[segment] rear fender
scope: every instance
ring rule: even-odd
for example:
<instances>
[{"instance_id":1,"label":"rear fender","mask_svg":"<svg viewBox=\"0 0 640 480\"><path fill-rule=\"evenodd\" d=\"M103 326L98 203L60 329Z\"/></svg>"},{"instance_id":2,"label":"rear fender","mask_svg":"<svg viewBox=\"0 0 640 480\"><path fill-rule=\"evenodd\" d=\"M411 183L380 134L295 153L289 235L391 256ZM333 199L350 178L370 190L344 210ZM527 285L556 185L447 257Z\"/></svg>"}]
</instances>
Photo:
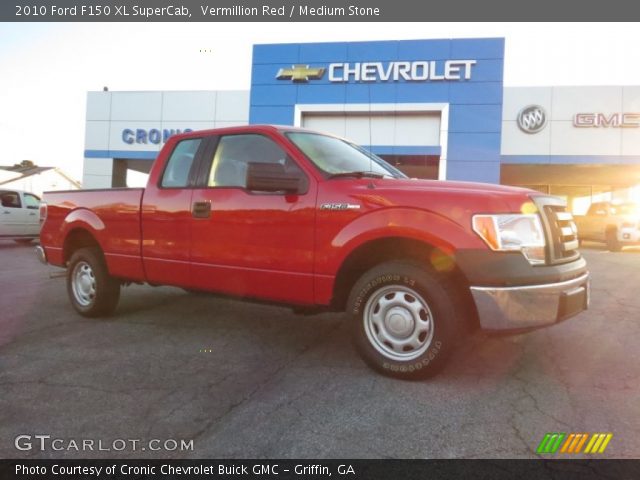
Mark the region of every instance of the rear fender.
<instances>
[{"instance_id":1,"label":"rear fender","mask_svg":"<svg viewBox=\"0 0 640 480\"><path fill-rule=\"evenodd\" d=\"M100 239L104 234L105 230L105 226L102 220L91 210L84 208L78 208L67 215L62 224L62 235L63 239L67 237L70 232L79 228L86 230L93 235L97 242L102 246L104 242Z\"/></svg>"},{"instance_id":2,"label":"rear fender","mask_svg":"<svg viewBox=\"0 0 640 480\"><path fill-rule=\"evenodd\" d=\"M45 234L48 237L40 240L45 243L51 246L46 249L48 261L54 265L63 266L68 259L68 253L64 250L67 240L72 232L80 230L85 231L93 237L103 251L105 226L102 221L95 213L88 209L84 208L79 208L69 213L60 224L59 232L49 232Z\"/></svg>"}]
</instances>

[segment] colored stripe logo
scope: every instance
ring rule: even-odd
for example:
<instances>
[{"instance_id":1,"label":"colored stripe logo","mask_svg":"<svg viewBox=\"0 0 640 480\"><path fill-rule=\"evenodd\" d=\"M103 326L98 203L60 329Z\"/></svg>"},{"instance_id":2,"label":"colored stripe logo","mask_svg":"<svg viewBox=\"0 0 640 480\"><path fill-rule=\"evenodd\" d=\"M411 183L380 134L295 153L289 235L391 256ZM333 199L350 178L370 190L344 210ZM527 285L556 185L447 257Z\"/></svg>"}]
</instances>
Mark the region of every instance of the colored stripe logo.
<instances>
[{"instance_id":1,"label":"colored stripe logo","mask_svg":"<svg viewBox=\"0 0 640 480\"><path fill-rule=\"evenodd\" d=\"M581 453L588 454L600 454L604 453L613 436L613 433L569 433L571 434L556 432L546 433L535 452L539 454L554 454L558 453L567 454L577 454Z\"/></svg>"}]
</instances>

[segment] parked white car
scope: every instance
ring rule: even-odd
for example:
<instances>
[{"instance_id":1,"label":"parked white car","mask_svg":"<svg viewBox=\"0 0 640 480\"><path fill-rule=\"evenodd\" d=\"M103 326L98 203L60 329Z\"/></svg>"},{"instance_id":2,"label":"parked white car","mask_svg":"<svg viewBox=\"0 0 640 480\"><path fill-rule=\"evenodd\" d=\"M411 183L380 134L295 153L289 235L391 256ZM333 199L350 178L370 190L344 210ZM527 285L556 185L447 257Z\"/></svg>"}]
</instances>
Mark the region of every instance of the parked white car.
<instances>
[{"instance_id":1,"label":"parked white car","mask_svg":"<svg viewBox=\"0 0 640 480\"><path fill-rule=\"evenodd\" d=\"M33 240L39 238L40 228L40 217L39 213L40 201L39 197L31 193L18 190L6 189L0 189L0 198L1 202L0 213L0 239L11 239L21 243L29 243Z\"/></svg>"}]
</instances>

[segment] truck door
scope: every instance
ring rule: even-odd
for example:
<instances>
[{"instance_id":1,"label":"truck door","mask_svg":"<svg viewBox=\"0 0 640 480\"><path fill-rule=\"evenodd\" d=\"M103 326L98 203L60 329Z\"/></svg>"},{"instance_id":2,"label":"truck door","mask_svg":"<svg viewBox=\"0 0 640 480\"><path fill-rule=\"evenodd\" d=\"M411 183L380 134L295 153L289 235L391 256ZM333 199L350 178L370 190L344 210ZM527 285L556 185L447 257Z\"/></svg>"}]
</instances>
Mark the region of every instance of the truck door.
<instances>
[{"instance_id":1,"label":"truck door","mask_svg":"<svg viewBox=\"0 0 640 480\"><path fill-rule=\"evenodd\" d=\"M189 257L192 186L197 157L205 148L206 141L202 138L188 138L177 142L156 182L151 179L144 193L143 199L141 225L142 229L142 256L147 280L151 283L174 285L188 287L191 281Z\"/></svg>"},{"instance_id":2,"label":"truck door","mask_svg":"<svg viewBox=\"0 0 640 480\"><path fill-rule=\"evenodd\" d=\"M0 221L0 236L4 236L11 237L24 235L25 224L26 220L25 215L25 211L22 207L22 204L19 192L6 190L1 190L0 195L2 210Z\"/></svg>"},{"instance_id":3,"label":"truck door","mask_svg":"<svg viewBox=\"0 0 640 480\"><path fill-rule=\"evenodd\" d=\"M25 218L26 216L25 225L25 234L37 236L40 230L40 220L39 215L40 199L36 195L28 193L23 193L24 205L26 207Z\"/></svg>"},{"instance_id":4,"label":"truck door","mask_svg":"<svg viewBox=\"0 0 640 480\"><path fill-rule=\"evenodd\" d=\"M585 237L595 240L601 241L605 241L605 232L607 220L608 220L609 208L608 204L599 202L591 205L587 213L586 231Z\"/></svg>"},{"instance_id":5,"label":"truck door","mask_svg":"<svg viewBox=\"0 0 640 480\"><path fill-rule=\"evenodd\" d=\"M285 145L266 135L253 133L225 135L212 139L212 147L203 161L197 189L193 193L191 208L191 258L194 287L212 290L234 295L297 303L313 303L314 230L316 186L287 152ZM279 170L299 176L303 188L297 193L248 191L246 181L247 171L250 163L269 163Z\"/></svg>"}]
</instances>

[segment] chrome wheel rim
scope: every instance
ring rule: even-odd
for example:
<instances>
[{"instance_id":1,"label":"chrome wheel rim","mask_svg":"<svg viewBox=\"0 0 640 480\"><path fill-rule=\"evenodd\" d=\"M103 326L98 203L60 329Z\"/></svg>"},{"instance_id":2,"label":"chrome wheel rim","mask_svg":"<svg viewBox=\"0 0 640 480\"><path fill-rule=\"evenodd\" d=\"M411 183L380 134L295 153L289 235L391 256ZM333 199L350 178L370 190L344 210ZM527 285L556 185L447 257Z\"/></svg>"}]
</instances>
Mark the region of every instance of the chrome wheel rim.
<instances>
[{"instance_id":1,"label":"chrome wheel rim","mask_svg":"<svg viewBox=\"0 0 640 480\"><path fill-rule=\"evenodd\" d=\"M395 285L380 289L371 296L365 305L363 318L365 331L370 343L379 353L388 358L397 361L409 361L421 356L429 347L432 341L434 333L434 326L432 312L423 297L411 288Z\"/></svg>"},{"instance_id":2,"label":"chrome wheel rim","mask_svg":"<svg viewBox=\"0 0 640 480\"><path fill-rule=\"evenodd\" d=\"M96 294L96 281L94 273L90 264L85 261L79 261L74 267L71 276L71 286L74 297L77 303L83 307L88 307L94 302Z\"/></svg>"}]
</instances>

